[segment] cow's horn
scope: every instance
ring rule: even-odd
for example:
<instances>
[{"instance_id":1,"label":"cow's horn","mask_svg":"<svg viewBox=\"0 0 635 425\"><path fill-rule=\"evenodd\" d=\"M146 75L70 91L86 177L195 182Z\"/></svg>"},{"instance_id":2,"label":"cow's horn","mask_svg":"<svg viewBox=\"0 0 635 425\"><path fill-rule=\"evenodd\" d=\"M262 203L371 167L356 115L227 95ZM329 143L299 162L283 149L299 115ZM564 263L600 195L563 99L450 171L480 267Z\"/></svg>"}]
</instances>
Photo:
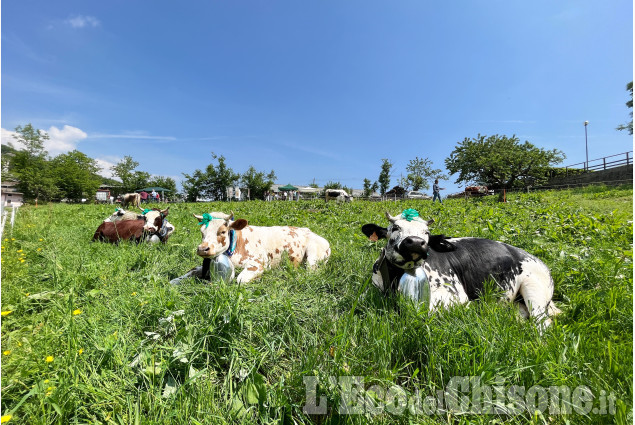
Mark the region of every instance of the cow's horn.
<instances>
[{"instance_id":1,"label":"cow's horn","mask_svg":"<svg viewBox=\"0 0 635 425\"><path fill-rule=\"evenodd\" d=\"M395 217L391 216L389 212L387 210L385 213L386 218L391 222L393 222L393 223L397 221L399 217Z\"/></svg>"},{"instance_id":2,"label":"cow's horn","mask_svg":"<svg viewBox=\"0 0 635 425\"><path fill-rule=\"evenodd\" d=\"M234 219L234 213L231 209L230 212L229 220L233 221Z\"/></svg>"}]
</instances>

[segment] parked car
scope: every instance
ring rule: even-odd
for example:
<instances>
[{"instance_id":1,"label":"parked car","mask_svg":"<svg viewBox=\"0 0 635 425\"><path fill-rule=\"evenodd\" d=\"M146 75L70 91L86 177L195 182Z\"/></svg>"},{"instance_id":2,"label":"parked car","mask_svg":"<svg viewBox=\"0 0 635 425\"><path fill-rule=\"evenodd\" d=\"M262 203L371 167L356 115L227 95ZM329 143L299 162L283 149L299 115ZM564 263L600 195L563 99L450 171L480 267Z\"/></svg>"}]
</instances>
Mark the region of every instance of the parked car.
<instances>
[{"instance_id":1,"label":"parked car","mask_svg":"<svg viewBox=\"0 0 635 425\"><path fill-rule=\"evenodd\" d=\"M410 191L405 194L405 198L408 199L424 199L428 200L433 198L423 193L416 191Z\"/></svg>"}]
</instances>

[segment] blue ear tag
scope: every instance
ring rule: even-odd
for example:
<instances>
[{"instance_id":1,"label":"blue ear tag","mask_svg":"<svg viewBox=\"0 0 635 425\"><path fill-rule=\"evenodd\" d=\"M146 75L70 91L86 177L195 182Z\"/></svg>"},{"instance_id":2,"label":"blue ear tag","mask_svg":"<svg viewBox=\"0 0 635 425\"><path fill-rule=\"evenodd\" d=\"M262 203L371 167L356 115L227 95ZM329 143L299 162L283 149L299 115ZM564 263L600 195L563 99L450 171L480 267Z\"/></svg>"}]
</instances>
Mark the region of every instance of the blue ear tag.
<instances>
[{"instance_id":1,"label":"blue ear tag","mask_svg":"<svg viewBox=\"0 0 635 425\"><path fill-rule=\"evenodd\" d=\"M236 243L235 230L231 229L233 230L230 230L230 246L226 252L224 254L230 257L232 256L235 251L236 247Z\"/></svg>"}]
</instances>

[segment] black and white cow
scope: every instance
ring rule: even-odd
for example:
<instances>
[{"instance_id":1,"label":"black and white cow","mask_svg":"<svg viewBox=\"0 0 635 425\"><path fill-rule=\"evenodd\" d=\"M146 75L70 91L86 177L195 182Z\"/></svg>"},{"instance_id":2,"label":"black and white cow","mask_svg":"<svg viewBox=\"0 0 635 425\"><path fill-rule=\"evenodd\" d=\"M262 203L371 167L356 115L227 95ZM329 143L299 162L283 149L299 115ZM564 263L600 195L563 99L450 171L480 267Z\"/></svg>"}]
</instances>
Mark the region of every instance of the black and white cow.
<instances>
[{"instance_id":1,"label":"black and white cow","mask_svg":"<svg viewBox=\"0 0 635 425\"><path fill-rule=\"evenodd\" d=\"M493 279L503 291L505 300L518 302L521 315L536 317L541 328L550 325L549 316L559 312L552 301L554 285L549 268L539 259L519 248L488 239L468 237L454 238L430 234L429 226L434 220L424 221L415 210L407 210L395 218L386 212L386 216L390 223L387 228L372 224L363 225L362 232L371 240L388 239L387 245L373 268L372 283L383 291L395 291L403 274L424 271L427 276L430 291L429 300L430 309L443 308L456 303L464 303L478 298L486 281Z\"/></svg>"}]
</instances>

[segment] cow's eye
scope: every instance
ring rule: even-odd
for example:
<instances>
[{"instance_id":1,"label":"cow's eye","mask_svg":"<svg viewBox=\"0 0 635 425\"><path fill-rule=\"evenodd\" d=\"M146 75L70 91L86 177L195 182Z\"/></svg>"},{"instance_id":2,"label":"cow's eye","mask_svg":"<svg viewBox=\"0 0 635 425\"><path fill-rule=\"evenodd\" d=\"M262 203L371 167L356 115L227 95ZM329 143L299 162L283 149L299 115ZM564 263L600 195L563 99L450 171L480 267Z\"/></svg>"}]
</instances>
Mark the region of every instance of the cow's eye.
<instances>
[{"instance_id":1,"label":"cow's eye","mask_svg":"<svg viewBox=\"0 0 635 425\"><path fill-rule=\"evenodd\" d=\"M397 231L401 230L399 226L395 225L393 225L391 231Z\"/></svg>"}]
</instances>

